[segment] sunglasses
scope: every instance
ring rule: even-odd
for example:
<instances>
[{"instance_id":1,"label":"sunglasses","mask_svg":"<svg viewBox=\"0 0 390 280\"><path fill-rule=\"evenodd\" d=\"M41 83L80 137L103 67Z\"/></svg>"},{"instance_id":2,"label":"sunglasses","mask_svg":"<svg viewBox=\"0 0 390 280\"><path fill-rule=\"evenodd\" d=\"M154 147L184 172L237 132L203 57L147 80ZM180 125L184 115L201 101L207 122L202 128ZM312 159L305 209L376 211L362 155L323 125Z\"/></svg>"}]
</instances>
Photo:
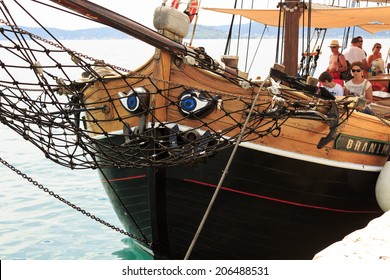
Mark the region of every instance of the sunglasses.
<instances>
[{"instance_id":1,"label":"sunglasses","mask_svg":"<svg viewBox=\"0 0 390 280\"><path fill-rule=\"evenodd\" d=\"M376 48L381 48L381 46L376 46Z\"/></svg>"},{"instance_id":2,"label":"sunglasses","mask_svg":"<svg viewBox=\"0 0 390 280\"><path fill-rule=\"evenodd\" d=\"M361 69L353 69L350 71L355 72L361 72Z\"/></svg>"},{"instance_id":3,"label":"sunglasses","mask_svg":"<svg viewBox=\"0 0 390 280\"><path fill-rule=\"evenodd\" d=\"M358 42L363 42L363 40L359 40Z\"/></svg>"}]
</instances>

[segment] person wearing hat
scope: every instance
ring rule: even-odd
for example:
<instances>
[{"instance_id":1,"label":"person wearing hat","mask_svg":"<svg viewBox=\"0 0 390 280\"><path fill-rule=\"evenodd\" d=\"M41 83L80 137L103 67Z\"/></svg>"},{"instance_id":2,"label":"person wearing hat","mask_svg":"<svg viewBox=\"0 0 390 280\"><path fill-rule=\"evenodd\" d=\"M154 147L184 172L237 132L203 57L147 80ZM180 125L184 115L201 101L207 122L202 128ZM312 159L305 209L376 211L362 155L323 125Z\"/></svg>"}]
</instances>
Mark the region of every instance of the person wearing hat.
<instances>
[{"instance_id":1,"label":"person wearing hat","mask_svg":"<svg viewBox=\"0 0 390 280\"><path fill-rule=\"evenodd\" d=\"M339 44L338 40L332 40L329 46L331 50L332 54L330 56L329 61L329 65L326 71L330 73L332 75L335 82L340 84L343 85L343 82L340 76L340 73L348 70L348 68L345 56L339 52L340 45Z\"/></svg>"}]
</instances>

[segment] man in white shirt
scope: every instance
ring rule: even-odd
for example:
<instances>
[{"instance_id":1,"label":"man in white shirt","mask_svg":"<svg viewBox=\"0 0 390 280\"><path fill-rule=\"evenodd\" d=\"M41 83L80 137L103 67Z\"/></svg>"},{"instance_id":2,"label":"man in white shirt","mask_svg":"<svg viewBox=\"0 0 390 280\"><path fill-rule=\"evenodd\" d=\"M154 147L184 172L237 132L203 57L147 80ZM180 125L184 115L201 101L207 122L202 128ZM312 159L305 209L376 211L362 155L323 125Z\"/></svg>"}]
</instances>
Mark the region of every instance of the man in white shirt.
<instances>
[{"instance_id":1,"label":"man in white shirt","mask_svg":"<svg viewBox=\"0 0 390 280\"><path fill-rule=\"evenodd\" d=\"M358 47L364 50L364 49L363 48L363 38L360 36L355 37L358 38L359 42L358 40L359 44L358 42ZM366 56L367 58L367 53L364 51Z\"/></svg>"},{"instance_id":2,"label":"man in white shirt","mask_svg":"<svg viewBox=\"0 0 390 280\"><path fill-rule=\"evenodd\" d=\"M351 64L354 62L362 62L366 70L367 68L367 62L365 53L363 49L359 47L359 39L360 38L356 37L351 40L351 45L347 48L345 49L343 53L347 61L348 60Z\"/></svg>"}]
</instances>

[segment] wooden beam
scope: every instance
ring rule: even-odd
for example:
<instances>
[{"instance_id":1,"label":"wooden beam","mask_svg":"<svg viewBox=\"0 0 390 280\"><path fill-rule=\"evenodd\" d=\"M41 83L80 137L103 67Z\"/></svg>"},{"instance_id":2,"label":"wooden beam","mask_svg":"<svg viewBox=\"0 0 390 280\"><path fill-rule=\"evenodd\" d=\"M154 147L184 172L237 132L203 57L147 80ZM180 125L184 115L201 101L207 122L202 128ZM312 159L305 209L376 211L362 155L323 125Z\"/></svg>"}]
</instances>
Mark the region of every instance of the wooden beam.
<instances>
[{"instance_id":1,"label":"wooden beam","mask_svg":"<svg viewBox=\"0 0 390 280\"><path fill-rule=\"evenodd\" d=\"M304 7L304 3L297 1L284 2L285 16L284 41L284 47L283 64L285 68L287 74L292 76L296 76L298 71L298 55L299 33L299 20L302 15Z\"/></svg>"}]
</instances>

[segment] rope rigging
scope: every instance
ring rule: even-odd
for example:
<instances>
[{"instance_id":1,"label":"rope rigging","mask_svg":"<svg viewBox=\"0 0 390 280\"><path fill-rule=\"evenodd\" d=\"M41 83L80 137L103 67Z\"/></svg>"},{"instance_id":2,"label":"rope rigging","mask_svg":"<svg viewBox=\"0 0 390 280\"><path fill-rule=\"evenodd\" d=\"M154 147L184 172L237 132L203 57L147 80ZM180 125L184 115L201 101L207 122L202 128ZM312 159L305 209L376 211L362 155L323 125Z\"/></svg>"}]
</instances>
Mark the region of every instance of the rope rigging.
<instances>
[{"instance_id":1,"label":"rope rigging","mask_svg":"<svg viewBox=\"0 0 390 280\"><path fill-rule=\"evenodd\" d=\"M58 164L72 169L101 168L116 166L120 168L163 167L175 165L193 163L230 147L237 141L243 120L252 104L259 85L246 81L251 94L241 95L224 92L211 92L205 89L161 80L109 64L100 59L96 59L67 48L49 33L50 40L38 36L0 18L0 23L6 25L0 29L1 38L4 42L0 47L0 121L11 128L42 151L46 157ZM291 88L281 88L274 94L267 94L257 102L251 122L242 136L242 141L252 141L270 134L277 135L280 128L279 124L292 117L302 117L300 109L312 111L314 107L325 112L333 101L316 94L318 87L306 87L292 78L274 74L273 79L286 79ZM242 81L229 73L221 73L220 69L202 48L196 48L192 55L198 58L198 67L209 70L239 86ZM156 112L178 107L181 114L167 123ZM204 105L197 113L189 112L186 104L188 96L196 97ZM131 100L137 100L139 108L124 116L120 115L118 104L122 104L126 108ZM166 100L161 107L152 107L148 105L149 100L159 97ZM177 124L196 121L196 126L186 131L180 131ZM303 91L312 98L302 100L289 93L297 90ZM103 98L96 99L91 95L95 85L100 85ZM219 128L218 123L225 118L229 118L229 127ZM205 118L210 111L219 112L218 117L214 119ZM118 133L123 133L124 143L117 143L114 139ZM284 102L280 104L273 102L272 95L284 98ZM166 93L172 91L183 92L177 98ZM115 124L116 131L107 131L107 124ZM314 118L323 121L327 118L316 113ZM145 115L150 115L152 122L146 123ZM338 101L341 110L345 110L343 101ZM136 99L129 99L133 94Z\"/></svg>"},{"instance_id":2,"label":"rope rigging","mask_svg":"<svg viewBox=\"0 0 390 280\"><path fill-rule=\"evenodd\" d=\"M163 168L178 165L193 164L227 148L236 148L240 142L256 140L268 135L279 136L285 123L291 118L309 119L328 124L331 136L336 128L345 122L353 111L354 99L335 100L328 92L318 92L319 88L308 86L293 78L271 69L271 78L260 85L223 71L202 48L196 48L187 55L197 59L197 67L207 70L238 86L247 81L248 95L212 91L186 84L180 84L131 71L88 56L66 47L41 25L52 40L45 39L21 28L6 16L6 20L0 19L0 23L5 24L0 30L0 38L3 42L0 46L0 122L15 131L42 151L47 158L60 165L73 169L98 169L116 195L104 171L106 167L127 168ZM138 228L141 237L131 235L99 219L48 190L31 179L26 179L73 208L109 227L138 240L150 247L154 246L123 204L126 213ZM324 33L322 39L318 36L315 44L317 55L309 69L310 60L302 61L302 76L313 74L324 38ZM183 56L171 53L179 64L185 60ZM324 137L317 147L322 148L330 138ZM160 111L171 113L169 120L161 116ZM209 112L217 112L217 118L208 118ZM226 122L230 126L220 127L219 122ZM195 110L190 109L199 103L203 105ZM150 101L164 99L159 105ZM169 93L182 92L178 97ZM12 167L0 158L1 162L8 167ZM99 98L94 97L99 90ZM120 112L125 109L126 115Z\"/></svg>"},{"instance_id":3,"label":"rope rigging","mask_svg":"<svg viewBox=\"0 0 390 280\"><path fill-rule=\"evenodd\" d=\"M326 35L327 29L315 28L313 33L307 44L306 49L302 54L298 70L298 76L299 76L305 79L309 76L313 76L317 66L317 62L320 56L322 48Z\"/></svg>"},{"instance_id":4,"label":"rope rigging","mask_svg":"<svg viewBox=\"0 0 390 280\"><path fill-rule=\"evenodd\" d=\"M109 108L117 115L116 108L108 105L106 101L86 101L82 90L97 81L106 80L101 74L109 74L122 81L123 85L131 90L136 91L135 83L141 81L150 85L154 88L150 95L161 95L168 99L167 106L180 106L180 101L171 99L163 94L168 90L180 88L184 91L189 90L188 86L172 84L164 80L170 86L166 89L159 88L155 79L130 72L124 73L113 66L87 56L83 56L60 45L41 38L19 28L3 28L2 32L11 44L3 44L2 48L18 57L23 57L21 65L14 65L1 61L6 74L0 79L1 91L1 122L10 127L36 146L51 160L65 167L85 169L111 166L126 167L165 166L186 163L211 155L219 150L230 147L239 134L230 135L231 131L241 126L241 121L232 118L234 123L229 129L220 131L210 129L219 119L207 121L197 116L181 116L180 119L195 118L200 122L194 130L202 129L208 132L204 136L194 140L188 140L185 134L177 132L173 125L165 124L155 115L155 111L162 108L148 109L160 127L146 129L137 135L129 128L126 145L119 145L111 141L109 137L104 141L98 141L99 136L109 136L102 124L94 116L100 112L104 113ZM259 118L242 137L244 142L272 133L269 122L273 121L262 108L258 107L258 111L253 114ZM205 98L215 105L223 96L223 103L217 107L223 112L221 117L239 113L228 111L230 102L237 102L237 96L230 96L224 93L205 93ZM244 96L240 99L243 114L254 98ZM101 133L92 133L80 124L92 123L100 129ZM19 71L33 71L34 75L26 80L18 80ZM45 54L52 60L53 66L46 62L42 65L33 61ZM110 93L111 88L106 88L108 98L114 102L121 101L120 97L113 98ZM172 143L173 136L183 147L181 152ZM54 58L54 53L67 58L65 63ZM131 121L132 115L123 120L117 117L126 129L125 123ZM164 134L159 140L154 139L154 130ZM26 45L22 44L24 35L33 40ZM258 105L270 108L269 100ZM18 42L6 34L22 37ZM88 78L82 81L74 77L81 77L81 73ZM288 118L288 114L280 114L277 118ZM22 54L27 51L33 54L28 56ZM49 72L54 69L55 75ZM183 151L194 151L189 153Z\"/></svg>"}]
</instances>

